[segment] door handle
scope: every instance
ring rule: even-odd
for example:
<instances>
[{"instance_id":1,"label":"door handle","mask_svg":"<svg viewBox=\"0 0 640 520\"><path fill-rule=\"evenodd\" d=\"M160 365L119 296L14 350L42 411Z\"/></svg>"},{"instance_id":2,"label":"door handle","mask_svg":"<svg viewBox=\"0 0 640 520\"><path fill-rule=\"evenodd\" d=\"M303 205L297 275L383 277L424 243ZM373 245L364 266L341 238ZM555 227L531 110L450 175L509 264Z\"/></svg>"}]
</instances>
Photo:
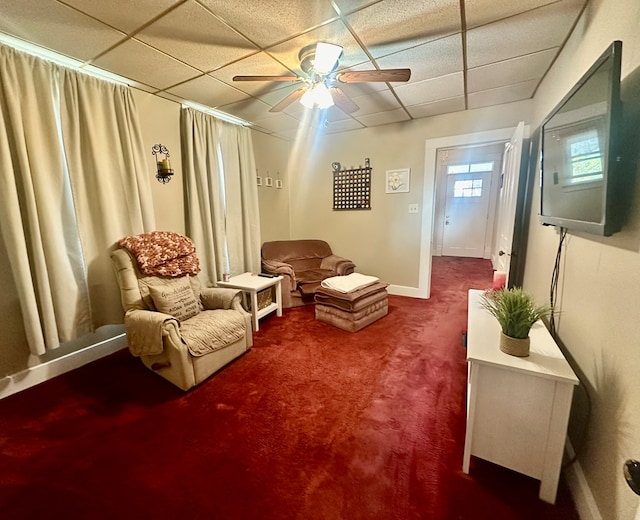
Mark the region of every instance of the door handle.
<instances>
[{"instance_id":1,"label":"door handle","mask_svg":"<svg viewBox=\"0 0 640 520\"><path fill-rule=\"evenodd\" d=\"M445 225L449 225L450 224L449 217L450 216L445 216Z\"/></svg>"},{"instance_id":2,"label":"door handle","mask_svg":"<svg viewBox=\"0 0 640 520\"><path fill-rule=\"evenodd\" d=\"M500 250L498 254L499 256L503 256L507 254L505 251L501 250Z\"/></svg>"}]
</instances>

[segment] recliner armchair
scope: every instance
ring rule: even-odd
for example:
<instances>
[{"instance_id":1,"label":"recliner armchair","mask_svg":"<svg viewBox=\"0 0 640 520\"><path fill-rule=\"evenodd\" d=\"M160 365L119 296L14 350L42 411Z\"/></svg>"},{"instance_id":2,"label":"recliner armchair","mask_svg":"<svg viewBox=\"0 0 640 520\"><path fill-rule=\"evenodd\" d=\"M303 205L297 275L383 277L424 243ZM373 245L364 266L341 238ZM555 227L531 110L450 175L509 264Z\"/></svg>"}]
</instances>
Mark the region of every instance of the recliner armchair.
<instances>
[{"instance_id":1,"label":"recliner armchair","mask_svg":"<svg viewBox=\"0 0 640 520\"><path fill-rule=\"evenodd\" d=\"M145 366L185 391L195 386L249 349L253 345L251 315L242 308L240 291L220 288L201 288L197 275L185 275L179 278L172 278L144 275L138 268L136 260L127 249L119 248L112 251L111 256L121 293L122 304L125 311L125 327L130 352L141 359ZM182 320L177 319L171 312L176 301L176 308L194 315ZM180 294L187 293L189 286L196 302L187 302ZM181 299L169 302L169 308L161 298L167 296ZM157 310L160 302L164 313Z\"/></svg>"},{"instance_id":2,"label":"recliner armchair","mask_svg":"<svg viewBox=\"0 0 640 520\"><path fill-rule=\"evenodd\" d=\"M283 276L282 287L283 308L288 308L313 303L314 293L324 279L335 276L352 274L356 265L350 260L333 254L332 249L326 241L314 239L304 239L302 240L289 240L265 242L261 248L262 266L262 272Z\"/></svg>"}]
</instances>

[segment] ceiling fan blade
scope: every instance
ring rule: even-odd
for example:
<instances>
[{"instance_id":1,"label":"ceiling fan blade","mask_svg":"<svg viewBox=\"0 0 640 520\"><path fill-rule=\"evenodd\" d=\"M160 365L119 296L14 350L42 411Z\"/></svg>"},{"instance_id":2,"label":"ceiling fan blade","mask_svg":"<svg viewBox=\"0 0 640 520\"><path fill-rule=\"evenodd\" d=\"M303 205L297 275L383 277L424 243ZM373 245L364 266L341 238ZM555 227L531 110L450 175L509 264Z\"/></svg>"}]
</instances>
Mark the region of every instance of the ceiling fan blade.
<instances>
[{"instance_id":1,"label":"ceiling fan blade","mask_svg":"<svg viewBox=\"0 0 640 520\"><path fill-rule=\"evenodd\" d=\"M356 111L360 108L351 98L340 89L336 87L331 87L329 90L332 96L334 102L337 107L348 115Z\"/></svg>"},{"instance_id":2,"label":"ceiling fan blade","mask_svg":"<svg viewBox=\"0 0 640 520\"><path fill-rule=\"evenodd\" d=\"M279 112L286 108L294 102L298 100L303 96L307 89L305 88L301 88L291 93L284 98L270 109L269 112Z\"/></svg>"},{"instance_id":3,"label":"ceiling fan blade","mask_svg":"<svg viewBox=\"0 0 640 520\"><path fill-rule=\"evenodd\" d=\"M407 68L401 69L390 69L376 70L354 71L346 71L337 74L336 79L344 83L378 82L405 82L409 80L411 75L411 70Z\"/></svg>"},{"instance_id":4,"label":"ceiling fan blade","mask_svg":"<svg viewBox=\"0 0 640 520\"><path fill-rule=\"evenodd\" d=\"M241 75L237 75L232 78L234 82L235 81L267 81L278 82L297 81L302 79L297 76L261 76Z\"/></svg>"}]
</instances>

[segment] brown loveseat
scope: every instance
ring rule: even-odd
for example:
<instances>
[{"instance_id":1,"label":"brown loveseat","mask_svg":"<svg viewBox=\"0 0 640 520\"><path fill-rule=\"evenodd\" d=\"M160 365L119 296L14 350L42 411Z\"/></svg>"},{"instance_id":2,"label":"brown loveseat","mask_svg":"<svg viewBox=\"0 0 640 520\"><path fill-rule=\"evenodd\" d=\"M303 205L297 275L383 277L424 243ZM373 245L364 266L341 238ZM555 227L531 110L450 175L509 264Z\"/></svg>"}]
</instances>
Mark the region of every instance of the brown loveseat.
<instances>
[{"instance_id":1,"label":"brown loveseat","mask_svg":"<svg viewBox=\"0 0 640 520\"><path fill-rule=\"evenodd\" d=\"M329 244L322 240L292 240L264 242L261 252L263 273L283 275L282 288L283 308L299 306L308 303L313 303L314 293L323 279L334 276L351 274L354 270L355 264L349 260L333 254Z\"/></svg>"}]
</instances>

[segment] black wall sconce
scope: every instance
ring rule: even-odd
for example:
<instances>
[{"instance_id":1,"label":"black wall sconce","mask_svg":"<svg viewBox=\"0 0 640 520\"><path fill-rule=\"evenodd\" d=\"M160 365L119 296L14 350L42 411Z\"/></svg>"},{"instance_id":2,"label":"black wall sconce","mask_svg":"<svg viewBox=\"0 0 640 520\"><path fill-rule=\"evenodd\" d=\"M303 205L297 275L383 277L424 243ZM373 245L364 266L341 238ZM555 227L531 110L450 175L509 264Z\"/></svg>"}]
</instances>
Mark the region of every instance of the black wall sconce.
<instances>
[{"instance_id":1,"label":"black wall sconce","mask_svg":"<svg viewBox=\"0 0 640 520\"><path fill-rule=\"evenodd\" d=\"M152 148L152 153L156 158L157 171L156 178L160 183L165 184L169 182L174 173L169 160L170 155L168 150L163 144L155 144ZM160 154L164 154L164 159L160 159Z\"/></svg>"},{"instance_id":2,"label":"black wall sconce","mask_svg":"<svg viewBox=\"0 0 640 520\"><path fill-rule=\"evenodd\" d=\"M640 495L640 461L630 459L625 462L623 469L624 476L626 481L630 487L636 494Z\"/></svg>"}]
</instances>

